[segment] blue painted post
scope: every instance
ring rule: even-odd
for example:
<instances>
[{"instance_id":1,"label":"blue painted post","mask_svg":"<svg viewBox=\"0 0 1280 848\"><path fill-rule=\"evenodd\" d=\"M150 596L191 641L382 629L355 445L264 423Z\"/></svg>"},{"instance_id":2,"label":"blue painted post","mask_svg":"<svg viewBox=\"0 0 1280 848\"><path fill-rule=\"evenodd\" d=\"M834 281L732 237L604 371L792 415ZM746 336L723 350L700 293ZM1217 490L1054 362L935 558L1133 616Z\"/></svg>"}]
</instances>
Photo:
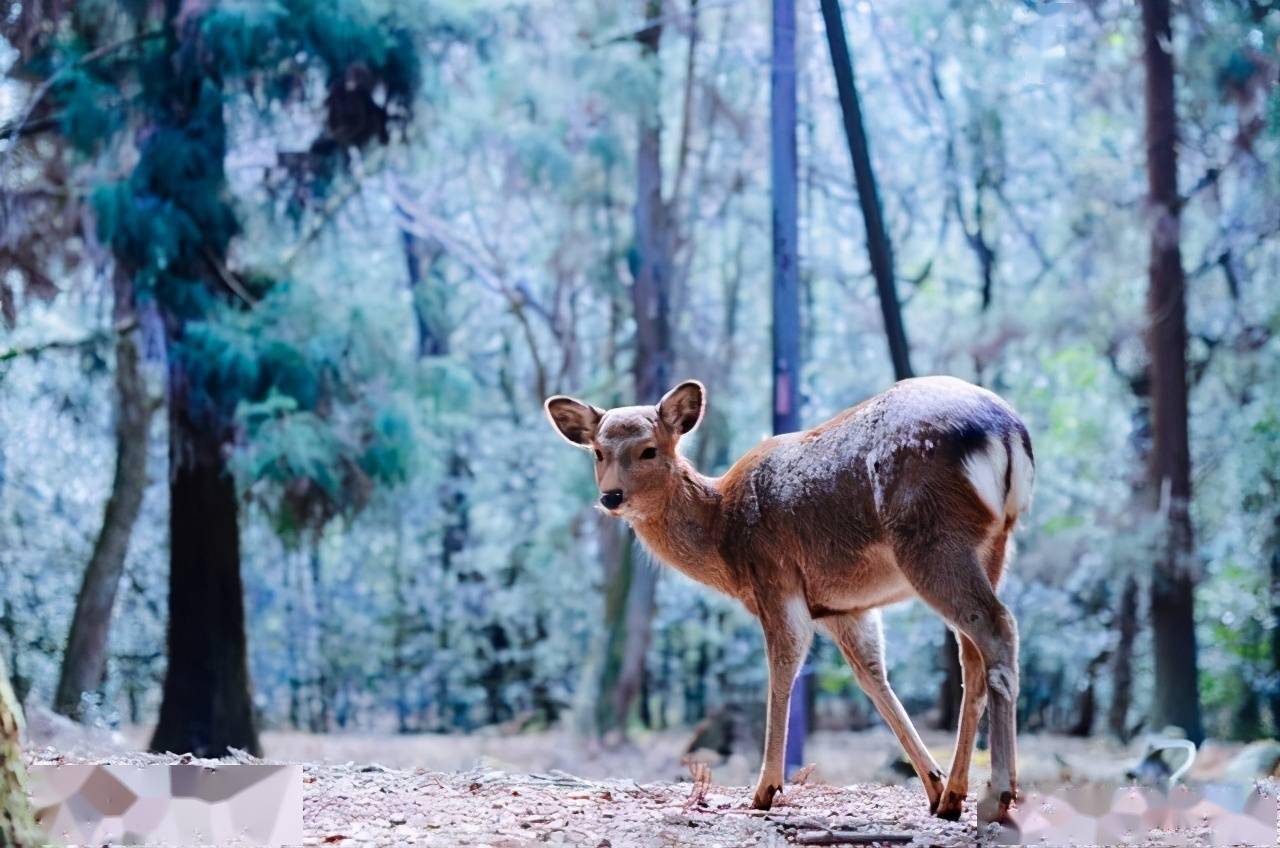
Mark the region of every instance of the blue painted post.
<instances>
[{"instance_id":1,"label":"blue painted post","mask_svg":"<svg viewBox=\"0 0 1280 848\"><path fill-rule=\"evenodd\" d=\"M773 430L775 434L799 430L800 322L798 266L795 35L795 0L773 0L771 82L771 165L773 288ZM787 776L803 762L803 752L807 734L807 706L811 675L807 665L795 683L788 720L785 765Z\"/></svg>"}]
</instances>

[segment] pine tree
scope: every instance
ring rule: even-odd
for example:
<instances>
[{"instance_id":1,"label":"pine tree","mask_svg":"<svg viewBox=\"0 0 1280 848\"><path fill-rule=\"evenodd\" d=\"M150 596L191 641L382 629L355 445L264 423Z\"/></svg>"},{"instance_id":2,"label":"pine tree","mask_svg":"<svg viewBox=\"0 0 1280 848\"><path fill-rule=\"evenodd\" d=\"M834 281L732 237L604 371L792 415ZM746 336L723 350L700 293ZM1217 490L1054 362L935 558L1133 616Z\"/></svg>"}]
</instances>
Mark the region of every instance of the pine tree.
<instances>
[{"instance_id":1,"label":"pine tree","mask_svg":"<svg viewBox=\"0 0 1280 848\"><path fill-rule=\"evenodd\" d=\"M366 431L346 440L326 436L324 416L352 397L343 391L343 364L316 353L315 341L272 338L299 294L289 281L228 267L229 251L242 226L224 169L231 120L244 112L233 107L246 96L257 104L312 102L316 74L326 81L321 128L307 150L282 156L283 171L294 186L288 210L299 217L341 179L354 149L390 142L393 129L407 117L418 80L418 61L409 33L391 19L375 19L360 2L333 4L302 0L265 4L213 4L194 8L169 0L163 4L107 3L61 14L57 38L27 62L59 108L58 132L83 157L102 160L132 146L137 160L124 178L96 186L88 198L99 234L142 301L154 304L164 324L170 443L170 555L168 665L154 748L218 756L230 745L257 752L247 665L240 566L238 491L227 457L239 438L278 435L282 429L316 436L300 445L277 440L275 454L259 446L241 465L245 484L263 483L278 493L268 505L280 528L291 535L361 506L373 484L401 478L408 451L407 427L393 410L373 410L360 421Z\"/></svg>"}]
</instances>

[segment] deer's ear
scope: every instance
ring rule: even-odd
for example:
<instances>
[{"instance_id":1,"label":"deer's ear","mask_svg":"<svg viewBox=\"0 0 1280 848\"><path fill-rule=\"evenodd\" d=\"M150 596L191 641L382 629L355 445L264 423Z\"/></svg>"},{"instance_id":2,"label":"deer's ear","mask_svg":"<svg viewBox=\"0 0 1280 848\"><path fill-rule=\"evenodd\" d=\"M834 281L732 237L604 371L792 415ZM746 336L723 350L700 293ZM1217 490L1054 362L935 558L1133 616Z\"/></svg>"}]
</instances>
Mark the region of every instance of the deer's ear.
<instances>
[{"instance_id":1,"label":"deer's ear","mask_svg":"<svg viewBox=\"0 0 1280 848\"><path fill-rule=\"evenodd\" d=\"M695 380L688 380L675 387L664 396L657 406L659 418L676 436L683 436L696 428L703 416L705 409L705 390L703 385Z\"/></svg>"},{"instance_id":2,"label":"deer's ear","mask_svg":"<svg viewBox=\"0 0 1280 848\"><path fill-rule=\"evenodd\" d=\"M565 440L577 446L588 447L604 414L602 410L570 397L559 395L548 398L544 405L548 418L555 429Z\"/></svg>"}]
</instances>

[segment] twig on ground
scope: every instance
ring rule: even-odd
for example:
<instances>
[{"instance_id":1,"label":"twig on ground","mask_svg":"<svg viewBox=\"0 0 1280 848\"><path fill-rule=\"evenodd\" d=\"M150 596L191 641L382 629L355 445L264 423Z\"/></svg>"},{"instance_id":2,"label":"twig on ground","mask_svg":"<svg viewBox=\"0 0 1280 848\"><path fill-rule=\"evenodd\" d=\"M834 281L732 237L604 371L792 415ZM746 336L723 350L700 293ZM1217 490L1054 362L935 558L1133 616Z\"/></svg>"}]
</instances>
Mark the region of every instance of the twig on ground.
<instances>
[{"instance_id":1,"label":"twig on ground","mask_svg":"<svg viewBox=\"0 0 1280 848\"><path fill-rule=\"evenodd\" d=\"M851 845L880 843L899 844L907 844L913 842L913 835L906 833L865 833L853 831L813 830L804 830L796 833L793 839L794 844L827 846L832 845Z\"/></svg>"},{"instance_id":2,"label":"twig on ground","mask_svg":"<svg viewBox=\"0 0 1280 848\"><path fill-rule=\"evenodd\" d=\"M706 763L692 760L688 764L689 770L694 782L692 791L684 806L684 810L687 811L696 806L705 804L705 799L711 784L711 769Z\"/></svg>"},{"instance_id":3,"label":"twig on ground","mask_svg":"<svg viewBox=\"0 0 1280 848\"><path fill-rule=\"evenodd\" d=\"M791 779L791 783L795 785L805 785L808 779L812 774L816 767L816 763L810 763L797 770Z\"/></svg>"}]
</instances>

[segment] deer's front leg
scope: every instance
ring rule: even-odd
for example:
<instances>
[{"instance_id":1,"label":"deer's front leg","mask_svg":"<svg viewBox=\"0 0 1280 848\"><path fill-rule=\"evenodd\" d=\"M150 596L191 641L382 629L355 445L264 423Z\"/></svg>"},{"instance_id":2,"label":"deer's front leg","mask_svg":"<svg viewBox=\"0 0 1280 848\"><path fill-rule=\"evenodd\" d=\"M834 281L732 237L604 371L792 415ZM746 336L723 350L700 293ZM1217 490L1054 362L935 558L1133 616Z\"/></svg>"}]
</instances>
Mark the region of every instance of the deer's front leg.
<instances>
[{"instance_id":1,"label":"deer's front leg","mask_svg":"<svg viewBox=\"0 0 1280 848\"><path fill-rule=\"evenodd\" d=\"M764 633L769 670L768 695L763 763L753 799L755 809L770 809L775 793L781 790L784 782L784 763L787 727L791 690L812 642L813 625L807 605L799 595L781 602L759 603L759 616Z\"/></svg>"}]
</instances>

